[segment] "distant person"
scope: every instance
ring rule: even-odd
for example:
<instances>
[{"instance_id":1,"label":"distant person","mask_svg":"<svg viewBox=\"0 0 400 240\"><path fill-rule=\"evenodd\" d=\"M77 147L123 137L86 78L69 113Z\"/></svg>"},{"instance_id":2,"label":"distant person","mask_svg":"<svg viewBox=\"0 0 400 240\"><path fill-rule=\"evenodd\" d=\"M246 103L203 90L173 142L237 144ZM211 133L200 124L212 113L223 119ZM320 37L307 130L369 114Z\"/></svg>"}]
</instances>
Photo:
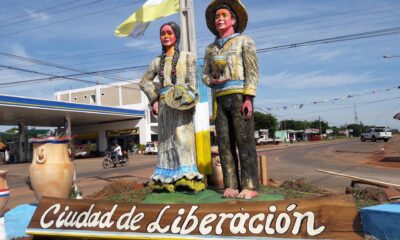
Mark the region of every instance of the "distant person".
<instances>
[{"instance_id":1,"label":"distant person","mask_svg":"<svg viewBox=\"0 0 400 240\"><path fill-rule=\"evenodd\" d=\"M132 147L133 154L137 154L138 152L138 147L137 143L134 143L133 148Z\"/></svg>"},{"instance_id":2,"label":"distant person","mask_svg":"<svg viewBox=\"0 0 400 240\"><path fill-rule=\"evenodd\" d=\"M9 147L6 147L5 152L5 163L7 163L10 159L10 152L8 148Z\"/></svg>"},{"instance_id":3,"label":"distant person","mask_svg":"<svg viewBox=\"0 0 400 240\"><path fill-rule=\"evenodd\" d=\"M121 160L122 158L122 150L120 146L119 147L118 142L114 142L113 150L112 155L111 157L114 163L118 163L120 158Z\"/></svg>"}]
</instances>

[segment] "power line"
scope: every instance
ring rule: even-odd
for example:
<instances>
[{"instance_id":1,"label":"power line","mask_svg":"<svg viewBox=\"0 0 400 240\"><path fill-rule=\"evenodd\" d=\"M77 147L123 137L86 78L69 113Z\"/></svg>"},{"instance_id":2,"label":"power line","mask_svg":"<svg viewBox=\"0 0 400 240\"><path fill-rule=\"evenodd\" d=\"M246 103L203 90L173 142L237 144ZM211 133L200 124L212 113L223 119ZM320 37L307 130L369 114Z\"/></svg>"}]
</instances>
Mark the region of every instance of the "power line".
<instances>
[{"instance_id":1,"label":"power line","mask_svg":"<svg viewBox=\"0 0 400 240\"><path fill-rule=\"evenodd\" d=\"M56 64L47 62L41 60L30 58L25 57L12 54L8 53L0 52L0 55L3 56L16 59L33 63L48 66L58 68L70 71L78 72L83 73L87 73L83 70L79 69L61 65ZM92 75L100 76L101 77L119 81L123 80L122 78L118 78L110 76L105 76L101 74L97 73L93 73Z\"/></svg>"},{"instance_id":2,"label":"power line","mask_svg":"<svg viewBox=\"0 0 400 240\"><path fill-rule=\"evenodd\" d=\"M13 86L31 84L41 82L54 80L56 78L52 76L52 77L41 78L17 81L10 82L0 83L0 88L8 87ZM68 78L94 74L101 73L111 72L124 70L131 69L135 69L145 67L147 67L147 65L142 65L144 66L138 66L125 68L113 69L90 72L76 74L64 75L56 75L60 77L56 77L58 78Z\"/></svg>"},{"instance_id":3,"label":"power line","mask_svg":"<svg viewBox=\"0 0 400 240\"><path fill-rule=\"evenodd\" d=\"M85 56L86 58L102 56L118 55L122 54L126 54L128 49L130 48L117 48L119 49L114 49L106 50L106 54L103 50L101 53L95 53L97 52L92 53L80 54L66 57L57 59L55 60L64 59L73 59L77 57ZM293 33L301 31L302 32L310 30L316 30L322 27L318 27L316 28L310 28L308 29L291 32L281 33L283 34L272 35L275 36L284 35ZM322 26L325 27L337 26L339 25L352 24L355 22L353 21L351 22L343 23L325 26ZM376 18L372 19L369 19L369 21L378 19ZM150 49L154 49L157 47L150 47L152 48L147 48ZM383 16L385 17L389 17L394 15L387 15L389 16ZM361 21L356 21L358 22L362 22L366 20L359 20ZM271 29L269 28L264 31L268 31ZM148 54L143 55L147 57ZM205 47L202 47L198 49L201 49ZM202 37L198 40L203 39ZM254 38L257 39L258 37ZM109 60L109 59L110 58L106 59Z\"/></svg>"},{"instance_id":4,"label":"power line","mask_svg":"<svg viewBox=\"0 0 400 240\"><path fill-rule=\"evenodd\" d=\"M326 18L331 18L335 16L341 16L349 14L353 14L352 15L348 17L354 17L354 13L357 12L362 12L366 10L374 9L375 10L382 6L384 6L386 10L387 3L383 5L377 5L372 7L364 8L352 11L348 11L344 12L321 16L308 18L304 19L295 19L297 20L292 22L306 21L305 20L307 21L315 19ZM288 23L288 22L285 23L275 24L272 24L272 29L273 27L274 26L280 26ZM112 53L108 53L104 54L104 52L100 54L97 56L112 55ZM268 31L271 30L271 24L267 25L270 26L264 31ZM302 24L296 24L290 27L301 25L304 25L304 23ZM124 53L122 52L116 52L115 54ZM369 14L371 13L367 13L365 14L361 14L364 15ZM285 34L289 34L287 33L282 33ZM327 21L325 20L323 19L323 21ZM314 23L316 22L312 22L310 23ZM78 56L81 55L80 53ZM291 21L289 21L290 24ZM317 21L320 22L322 21Z\"/></svg>"},{"instance_id":5,"label":"power line","mask_svg":"<svg viewBox=\"0 0 400 240\"><path fill-rule=\"evenodd\" d=\"M305 46L323 44L337 42L353 40L373 37L389 35L395 34L399 34L400 32L400 27L397 27L393 28L383 29L371 31L358 33L354 34L345 35L334 37L314 40L296 43L282 45L271 47L257 49L257 53L261 53L280 50Z\"/></svg>"},{"instance_id":6,"label":"power line","mask_svg":"<svg viewBox=\"0 0 400 240\"><path fill-rule=\"evenodd\" d=\"M140 0L132 2L125 4L120 5L110 8L100 10L77 16L61 20L51 23L39 26L26 29L1 35L0 34L0 38L2 38L17 34L21 33L38 29L46 27L60 23L65 22L72 20L76 20L76 19L85 17L108 11L113 10L138 3Z\"/></svg>"},{"instance_id":7,"label":"power line","mask_svg":"<svg viewBox=\"0 0 400 240\"><path fill-rule=\"evenodd\" d=\"M99 84L95 81L93 81L81 79L70 77L63 76L40 72L32 70L14 67L13 66L1 65L0 64L0 68L4 68L14 70L31 73L31 74L35 74L49 76L48 80L46 81L50 81L61 78L64 79L72 80L80 82L95 84ZM135 89L137 88L125 86L120 86L123 88L131 89ZM115 86L111 84L104 83L101 85L106 85L115 87ZM3 88L8 86L3 86L2 87L0 83L0 88Z\"/></svg>"},{"instance_id":8,"label":"power line","mask_svg":"<svg viewBox=\"0 0 400 240\"><path fill-rule=\"evenodd\" d=\"M346 25L350 24L361 23L361 22L365 24L366 23L380 19L384 18L395 17L393 16L398 16L398 13L395 13L395 14L378 17L370 19L365 19L357 21L346 22L342 23L337 23L328 25L324 25L316 27L311 27L309 28L296 30L288 32L280 33L269 35L264 34L260 35L257 35L257 37L261 37L261 38L265 39L265 37L269 37L267 38L282 36L297 33L303 33L309 31L315 31L321 29L325 29L330 27L334 27ZM391 21L393 21L393 19L388 20ZM376 22L377 25L380 22ZM388 21L383 21L386 22Z\"/></svg>"},{"instance_id":9,"label":"power line","mask_svg":"<svg viewBox=\"0 0 400 240\"><path fill-rule=\"evenodd\" d=\"M110 50L106 53L103 52L98 54L80 54L73 56L65 57L68 58L72 58L80 56L84 56L88 57L93 56L101 56L122 54L126 53L127 48L122 48L120 49L116 49ZM387 7L387 4L384 5L378 5L373 7L365 8L358 10L354 11L350 11L341 13L328 15L328 18L333 16L340 15L345 15L349 13L352 13L352 15L348 17L355 17L354 12L363 11L371 9L378 9L375 7L383 6ZM301 21L306 20L318 18L326 18L326 16L321 16L323 17L315 17L304 19ZM334 26L354 23L354 20L353 22L330 25L330 26ZM315 30L319 28L309 28L311 29L301 30L303 32L309 30ZM283 35L293 33L295 32L285 32L287 33L277 34L279 35ZM269 27L264 31L268 31L271 30L271 27ZM303 25L305 24L295 24L297 25L292 25L294 26ZM366 14L361 14L363 15L372 14L370 13L364 13ZM277 25L283 25L288 23L283 23L285 24L274 24ZM390 10L397 9L395 8L391 8ZM360 20L362 21L357 21L359 22L364 21L366 20ZM382 11L378 11L377 13L381 12ZM62 59L66 59L64 58L59 58ZM388 17L390 16L386 16L384 17ZM147 56L147 53L146 55L143 56ZM106 59L109 60L109 59L110 58ZM322 20L325 21L327 20Z\"/></svg>"},{"instance_id":10,"label":"power line","mask_svg":"<svg viewBox=\"0 0 400 240\"><path fill-rule=\"evenodd\" d=\"M271 23L263 25L260 26L251 31L247 31L246 34L252 33L261 32L261 30L265 32L277 29L281 30L282 29L286 29L298 26L307 25L315 23L319 23L327 21L331 18L337 16L346 15L351 14L351 16L345 17L341 17L340 20L347 18L357 17L370 14L372 13L368 13L356 15L355 13L358 12L362 12L366 10L374 9L374 10L378 9L382 6L384 6L383 10L381 11L375 12L377 13L390 11L398 9L393 7L388 6L388 4L382 4L384 5L379 4L381 5L376 5L371 7L337 13L329 14L327 15L310 17L302 19L298 19L290 20L286 22L282 23ZM322 17L322 20L316 21L309 21L307 20L321 19ZM288 26L284 26L288 24L289 23L296 23ZM206 38L199 38L199 40L206 40ZM353 22L349 22L349 24L351 24L355 21L351 21ZM387 10L386 7L391 7ZM303 23L298 24L300 23L299 22L305 22Z\"/></svg>"},{"instance_id":11,"label":"power line","mask_svg":"<svg viewBox=\"0 0 400 240\"><path fill-rule=\"evenodd\" d=\"M39 14L44 12L45 11L58 8L64 6L73 4L77 2L82 2L78 0L76 1L69 2L62 4L58 4L58 5L46 8L34 11L29 14L24 14L12 17L5 19L0 20L0 22L4 23L5 22L15 19L22 18L28 16L30 17L32 13L39 13ZM29 21L29 19L27 20L25 20L18 22L9 23L10 26L11 25L26 21ZM5 25L0 25L0 27L7 26L8 24L3 24Z\"/></svg>"},{"instance_id":12,"label":"power line","mask_svg":"<svg viewBox=\"0 0 400 240\"><path fill-rule=\"evenodd\" d=\"M382 5L378 5L371 7L356 10L348 11L337 13L320 16L313 17L301 19L297 19L283 23L272 24L268 24L260 26L259 28L263 27L267 27L265 31L270 31L276 29L282 29L283 27L282 25L290 24L291 23L296 23L288 26L285 26L284 29L300 26L323 22L330 21L330 18L338 16L346 15L350 14L350 16L342 17L340 17L340 20L348 18L358 17L366 15L374 14L384 12L392 11L398 9L393 7L389 6L386 4ZM385 6L381 11L371 12L356 15L355 13L358 12L363 12L366 10L374 9L375 10L379 9L379 6ZM247 32L250 33L258 32L258 30L254 30L252 31ZM323 20L313 21L307 21L309 20L313 20L316 19L321 19ZM388 6L389 8L390 9L385 8Z\"/></svg>"},{"instance_id":13,"label":"power line","mask_svg":"<svg viewBox=\"0 0 400 240\"><path fill-rule=\"evenodd\" d=\"M358 33L356 34L344 35L330 38L320 39L310 41L291 44L277 46L266 48L257 49L257 53L263 53L269 51L274 51L311 45L331 43L334 42L346 41L365 38L381 36L400 33L400 27L394 27L396 28L381 29L373 31ZM27 60L33 62L48 65L55 67L61 68L72 71L77 71L82 73L86 73L82 70L49 63L34 59L30 59L23 57L6 53L0 53L2 55L19 59ZM59 74L54 76L60 76Z\"/></svg>"},{"instance_id":14,"label":"power line","mask_svg":"<svg viewBox=\"0 0 400 240\"><path fill-rule=\"evenodd\" d=\"M400 33L400 27L395 28L383 29L372 31L354 34L349 35L345 35L329 38L315 40L304 42L297 43L278 46L266 48L257 49L257 53L263 53L269 51L274 51L304 46L330 43L335 42L346 41L364 38L374 37ZM23 57L4 53L0 53L0 54L4 54L8 56L20 58L27 59ZM76 69L66 67L69 71L79 71ZM59 65L51 64L50 65L57 66ZM59 66L63 68L65 66ZM83 74L82 70L79 70ZM38 61L40 60L35 60Z\"/></svg>"}]
</instances>

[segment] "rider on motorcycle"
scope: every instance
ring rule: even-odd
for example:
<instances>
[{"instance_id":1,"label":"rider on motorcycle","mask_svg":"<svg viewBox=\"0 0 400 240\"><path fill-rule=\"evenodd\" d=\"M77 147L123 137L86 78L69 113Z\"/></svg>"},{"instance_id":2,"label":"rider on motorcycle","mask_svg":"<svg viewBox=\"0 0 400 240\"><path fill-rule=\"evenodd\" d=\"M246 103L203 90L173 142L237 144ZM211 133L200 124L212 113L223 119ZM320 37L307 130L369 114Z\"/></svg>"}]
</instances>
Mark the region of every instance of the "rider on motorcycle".
<instances>
[{"instance_id":1,"label":"rider on motorcycle","mask_svg":"<svg viewBox=\"0 0 400 240\"><path fill-rule=\"evenodd\" d=\"M121 159L122 161L122 150L120 146L119 146L117 141L115 141L114 144L114 148L112 152L112 156L111 157L114 163L118 163Z\"/></svg>"}]
</instances>

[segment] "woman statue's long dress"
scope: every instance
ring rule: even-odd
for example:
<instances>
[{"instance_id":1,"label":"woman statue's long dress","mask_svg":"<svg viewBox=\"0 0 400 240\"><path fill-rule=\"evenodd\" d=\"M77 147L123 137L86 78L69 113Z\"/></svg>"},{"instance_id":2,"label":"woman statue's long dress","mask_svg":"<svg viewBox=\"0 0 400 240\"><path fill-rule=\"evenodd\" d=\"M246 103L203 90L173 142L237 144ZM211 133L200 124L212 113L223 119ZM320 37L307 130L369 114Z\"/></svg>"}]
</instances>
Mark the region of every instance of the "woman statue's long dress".
<instances>
[{"instance_id":1,"label":"woman statue's long dress","mask_svg":"<svg viewBox=\"0 0 400 240\"><path fill-rule=\"evenodd\" d=\"M176 187L182 186L197 192L202 190L206 187L202 180L203 176L197 171L196 157L195 138L193 124L193 108L188 110L181 110L172 108L165 103L165 93L172 87L179 85L185 86L190 91L196 94L197 90L197 71L196 60L193 54L179 50L178 48L180 33L179 27L176 23L170 22L162 26L160 30L160 37L163 48L162 55L154 59L140 82L140 87L147 96L153 107L153 114L158 114L158 139L159 143L158 148L158 160L155 172L152 176L152 188L159 190L165 189L171 192L175 191ZM160 82L160 87L156 87L154 80L157 76Z\"/></svg>"}]
</instances>

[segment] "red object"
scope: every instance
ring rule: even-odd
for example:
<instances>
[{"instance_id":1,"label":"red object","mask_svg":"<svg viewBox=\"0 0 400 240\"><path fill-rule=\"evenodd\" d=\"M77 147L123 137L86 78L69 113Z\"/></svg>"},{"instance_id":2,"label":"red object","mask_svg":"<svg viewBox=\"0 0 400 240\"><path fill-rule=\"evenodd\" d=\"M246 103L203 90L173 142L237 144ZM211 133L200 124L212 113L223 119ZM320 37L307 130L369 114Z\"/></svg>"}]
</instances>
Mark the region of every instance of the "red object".
<instances>
[{"instance_id":1,"label":"red object","mask_svg":"<svg viewBox=\"0 0 400 240\"><path fill-rule=\"evenodd\" d=\"M321 140L321 139L320 135L315 135L311 137L310 140L311 141L317 141Z\"/></svg>"}]
</instances>

